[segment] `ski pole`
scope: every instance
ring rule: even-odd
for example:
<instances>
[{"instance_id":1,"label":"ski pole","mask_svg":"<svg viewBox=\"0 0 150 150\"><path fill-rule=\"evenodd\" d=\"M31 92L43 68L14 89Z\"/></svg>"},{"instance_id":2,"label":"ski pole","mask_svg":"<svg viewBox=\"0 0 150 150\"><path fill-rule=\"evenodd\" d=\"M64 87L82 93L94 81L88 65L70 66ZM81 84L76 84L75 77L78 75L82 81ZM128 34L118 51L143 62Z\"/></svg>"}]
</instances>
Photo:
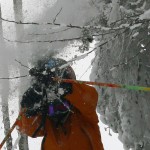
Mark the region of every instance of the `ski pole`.
<instances>
[{"instance_id":1,"label":"ski pole","mask_svg":"<svg viewBox=\"0 0 150 150\"><path fill-rule=\"evenodd\" d=\"M76 83L85 84L94 85L107 87L116 88L124 88L130 90L137 90L146 91L150 91L150 87L135 86L125 85L121 85L109 83L96 82L88 81L75 80L71 79L67 79L57 78L53 78L54 81L62 82L71 83Z\"/></svg>"},{"instance_id":2,"label":"ski pole","mask_svg":"<svg viewBox=\"0 0 150 150\"><path fill-rule=\"evenodd\" d=\"M0 150L1 150L3 146L10 136L12 132L16 126L18 122L19 118L20 120L21 115L20 114L12 126L9 130L7 134L3 140L0 145Z\"/></svg>"}]
</instances>

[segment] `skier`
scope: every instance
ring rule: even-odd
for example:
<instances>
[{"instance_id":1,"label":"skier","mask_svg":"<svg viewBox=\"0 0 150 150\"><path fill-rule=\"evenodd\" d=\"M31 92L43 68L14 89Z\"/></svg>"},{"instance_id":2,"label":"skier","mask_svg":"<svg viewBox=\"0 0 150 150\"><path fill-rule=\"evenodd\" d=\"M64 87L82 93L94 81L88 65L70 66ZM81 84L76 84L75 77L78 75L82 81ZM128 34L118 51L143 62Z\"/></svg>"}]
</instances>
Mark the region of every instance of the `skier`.
<instances>
[{"instance_id":1,"label":"skier","mask_svg":"<svg viewBox=\"0 0 150 150\"><path fill-rule=\"evenodd\" d=\"M37 66L29 71L30 75L33 76L33 81L32 85L24 94L22 98L21 103L20 118L18 122L18 130L22 133L34 138L37 137L44 136L41 146L41 150L104 150L102 145L100 133L98 125L98 118L96 112L96 108L98 96L96 89L92 87L85 84L73 83L68 83L58 82L53 79L55 78L76 79L75 74L73 70L70 66L66 65L66 61L56 58L49 58L38 62Z\"/></svg>"}]
</instances>

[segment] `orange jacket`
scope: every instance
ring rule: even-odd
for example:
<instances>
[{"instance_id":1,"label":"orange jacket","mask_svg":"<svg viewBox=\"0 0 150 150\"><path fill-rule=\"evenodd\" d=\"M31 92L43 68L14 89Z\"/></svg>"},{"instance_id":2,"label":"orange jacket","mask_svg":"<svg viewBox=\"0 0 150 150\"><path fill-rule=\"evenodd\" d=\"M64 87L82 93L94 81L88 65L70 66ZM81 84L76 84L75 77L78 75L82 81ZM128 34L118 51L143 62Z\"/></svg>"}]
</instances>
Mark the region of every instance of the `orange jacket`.
<instances>
[{"instance_id":1,"label":"orange jacket","mask_svg":"<svg viewBox=\"0 0 150 150\"><path fill-rule=\"evenodd\" d=\"M97 103L98 95L96 91L93 87L83 84L75 83L73 83L73 91L72 93L67 95L65 98L73 104L74 108L72 113L67 120L64 125L64 129L66 129L66 133L63 132L65 131L61 128L55 128L49 118L46 119L45 128L40 130L37 134L36 136L44 136L42 143L41 149L44 150L104 150L102 145L100 133L98 125L98 118L96 112L96 107ZM28 118L24 115L22 115L22 119L20 120L18 124L20 132L27 134L27 135L32 137L33 134L40 124L41 116L32 117Z\"/></svg>"}]
</instances>

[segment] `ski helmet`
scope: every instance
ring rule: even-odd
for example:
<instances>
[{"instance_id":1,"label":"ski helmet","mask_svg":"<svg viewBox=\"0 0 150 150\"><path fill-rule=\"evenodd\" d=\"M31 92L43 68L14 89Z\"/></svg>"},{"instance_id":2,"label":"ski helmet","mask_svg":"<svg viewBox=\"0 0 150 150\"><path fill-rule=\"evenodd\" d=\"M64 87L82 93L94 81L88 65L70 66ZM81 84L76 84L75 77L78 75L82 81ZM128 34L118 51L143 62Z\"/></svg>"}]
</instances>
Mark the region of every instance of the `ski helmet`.
<instances>
[{"instance_id":1,"label":"ski helmet","mask_svg":"<svg viewBox=\"0 0 150 150\"><path fill-rule=\"evenodd\" d=\"M75 73L70 65L67 65L67 61L64 60L60 58L56 58L52 57L51 58L47 58L42 60L39 60L36 65L34 69L33 67L29 72L31 76L40 77L41 77L41 74L44 75L43 72L49 73L50 74L54 77L59 77L69 79L76 79Z\"/></svg>"},{"instance_id":2,"label":"ski helmet","mask_svg":"<svg viewBox=\"0 0 150 150\"><path fill-rule=\"evenodd\" d=\"M76 79L75 73L70 65L67 65L67 61L64 60L59 58L50 58L46 64L45 63L45 68L46 70L50 70L52 72L56 72L56 76L63 78L70 79Z\"/></svg>"}]
</instances>

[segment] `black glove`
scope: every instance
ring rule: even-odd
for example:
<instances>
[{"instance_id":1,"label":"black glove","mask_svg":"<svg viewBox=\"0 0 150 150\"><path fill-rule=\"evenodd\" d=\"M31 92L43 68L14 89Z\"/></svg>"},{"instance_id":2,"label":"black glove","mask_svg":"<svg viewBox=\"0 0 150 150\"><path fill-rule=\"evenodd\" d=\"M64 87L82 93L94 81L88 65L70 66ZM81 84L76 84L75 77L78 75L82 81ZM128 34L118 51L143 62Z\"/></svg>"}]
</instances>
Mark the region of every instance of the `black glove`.
<instances>
[{"instance_id":1,"label":"black glove","mask_svg":"<svg viewBox=\"0 0 150 150\"><path fill-rule=\"evenodd\" d=\"M32 76L39 76L41 74L37 68L32 68L29 70L29 74Z\"/></svg>"}]
</instances>

